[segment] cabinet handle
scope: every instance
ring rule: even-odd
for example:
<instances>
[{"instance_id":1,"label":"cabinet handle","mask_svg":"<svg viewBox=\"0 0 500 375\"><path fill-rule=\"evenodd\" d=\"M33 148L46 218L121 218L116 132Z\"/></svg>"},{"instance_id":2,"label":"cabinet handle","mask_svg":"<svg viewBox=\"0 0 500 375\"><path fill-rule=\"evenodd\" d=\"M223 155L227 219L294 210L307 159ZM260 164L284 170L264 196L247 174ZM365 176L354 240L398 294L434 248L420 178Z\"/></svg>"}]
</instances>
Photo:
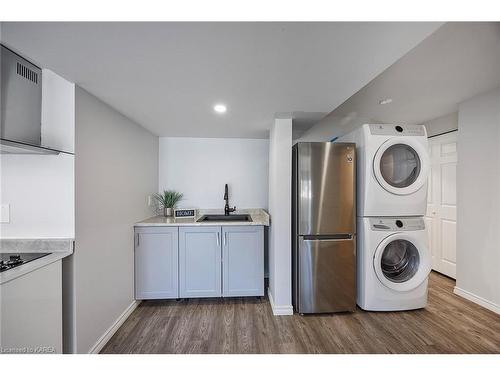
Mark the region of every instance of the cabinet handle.
<instances>
[{"instance_id":1,"label":"cabinet handle","mask_svg":"<svg viewBox=\"0 0 500 375\"><path fill-rule=\"evenodd\" d=\"M220 246L220 233L217 233L217 246Z\"/></svg>"},{"instance_id":2,"label":"cabinet handle","mask_svg":"<svg viewBox=\"0 0 500 375\"><path fill-rule=\"evenodd\" d=\"M140 235L138 232L137 237L137 246L141 245L140 244Z\"/></svg>"},{"instance_id":3,"label":"cabinet handle","mask_svg":"<svg viewBox=\"0 0 500 375\"><path fill-rule=\"evenodd\" d=\"M224 248L226 246L227 242L227 232L225 232L224 235Z\"/></svg>"}]
</instances>

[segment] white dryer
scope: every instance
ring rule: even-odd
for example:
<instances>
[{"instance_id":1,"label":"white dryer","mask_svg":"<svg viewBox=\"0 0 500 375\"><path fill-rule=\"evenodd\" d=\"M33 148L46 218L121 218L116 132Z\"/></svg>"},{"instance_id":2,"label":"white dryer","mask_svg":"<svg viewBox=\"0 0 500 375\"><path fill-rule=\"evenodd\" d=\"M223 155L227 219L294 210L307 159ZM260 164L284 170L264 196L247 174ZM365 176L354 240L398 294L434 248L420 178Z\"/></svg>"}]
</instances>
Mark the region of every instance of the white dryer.
<instances>
[{"instance_id":1,"label":"white dryer","mask_svg":"<svg viewBox=\"0 0 500 375\"><path fill-rule=\"evenodd\" d=\"M427 179L429 171L428 141L425 126L419 125L366 124L337 140L341 142L354 142L357 146L357 216L424 216L426 209L427 201Z\"/></svg>"},{"instance_id":2,"label":"white dryer","mask_svg":"<svg viewBox=\"0 0 500 375\"><path fill-rule=\"evenodd\" d=\"M357 272L357 303L363 310L378 311L395 311L416 309L425 307L427 303L427 290L428 278L431 268L431 255L429 251L424 219L416 217L376 217L364 218L359 217L358 221Z\"/></svg>"}]
</instances>

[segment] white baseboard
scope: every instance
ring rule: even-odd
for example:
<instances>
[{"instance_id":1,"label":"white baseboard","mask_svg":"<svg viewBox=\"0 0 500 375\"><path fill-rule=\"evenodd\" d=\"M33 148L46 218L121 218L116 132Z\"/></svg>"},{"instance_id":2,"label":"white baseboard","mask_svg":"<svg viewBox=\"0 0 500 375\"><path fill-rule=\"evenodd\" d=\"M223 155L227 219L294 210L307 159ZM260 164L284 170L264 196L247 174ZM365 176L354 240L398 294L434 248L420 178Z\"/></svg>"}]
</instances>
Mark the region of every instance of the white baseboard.
<instances>
[{"instance_id":1,"label":"white baseboard","mask_svg":"<svg viewBox=\"0 0 500 375\"><path fill-rule=\"evenodd\" d=\"M137 307L141 301L134 300L122 313L116 320L108 329L98 340L94 345L89 351L89 354L98 354L100 351L106 344L125 321L130 315Z\"/></svg>"},{"instance_id":2,"label":"white baseboard","mask_svg":"<svg viewBox=\"0 0 500 375\"><path fill-rule=\"evenodd\" d=\"M454 293L461 297L462 297L481 306L498 314L500 314L500 305L498 305L474 294L455 286L454 289Z\"/></svg>"},{"instance_id":3,"label":"white baseboard","mask_svg":"<svg viewBox=\"0 0 500 375\"><path fill-rule=\"evenodd\" d=\"M269 300L273 313L275 316L284 315L293 315L293 306L289 305L283 305L281 306L275 305L273 297L271 293L270 288L268 288L268 296Z\"/></svg>"}]
</instances>

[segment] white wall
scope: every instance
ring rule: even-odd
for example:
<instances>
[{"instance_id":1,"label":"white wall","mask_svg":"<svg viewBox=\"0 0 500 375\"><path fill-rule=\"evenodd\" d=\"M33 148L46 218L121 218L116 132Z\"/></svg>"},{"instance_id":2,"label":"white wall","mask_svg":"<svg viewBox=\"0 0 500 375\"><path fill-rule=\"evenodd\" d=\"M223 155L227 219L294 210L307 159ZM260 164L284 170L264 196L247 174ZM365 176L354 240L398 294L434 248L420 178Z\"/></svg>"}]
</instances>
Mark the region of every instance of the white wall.
<instances>
[{"instance_id":1,"label":"white wall","mask_svg":"<svg viewBox=\"0 0 500 375\"><path fill-rule=\"evenodd\" d=\"M42 145L58 150L74 153L74 137L75 129L74 125L75 109L75 85L67 81L51 71L43 68L42 75Z\"/></svg>"},{"instance_id":2,"label":"white wall","mask_svg":"<svg viewBox=\"0 0 500 375\"><path fill-rule=\"evenodd\" d=\"M276 119L271 128L269 146L269 211L271 219L271 224L269 232L269 292L271 304L275 315L293 315L293 310L291 299L291 185L292 159L292 119Z\"/></svg>"},{"instance_id":3,"label":"white wall","mask_svg":"<svg viewBox=\"0 0 500 375\"><path fill-rule=\"evenodd\" d=\"M268 166L269 144L268 140L257 139L179 138L161 137L159 145L159 191L174 189L184 194L184 199L180 202L179 207L206 208L223 208L225 203L223 199L225 182L229 185L229 204L238 208L267 208L268 202Z\"/></svg>"},{"instance_id":4,"label":"white wall","mask_svg":"<svg viewBox=\"0 0 500 375\"><path fill-rule=\"evenodd\" d=\"M10 223L1 223L1 238L74 238L74 155L59 154L61 155L1 155L1 203L10 205Z\"/></svg>"},{"instance_id":5,"label":"white wall","mask_svg":"<svg viewBox=\"0 0 500 375\"><path fill-rule=\"evenodd\" d=\"M75 162L76 188L76 248L72 257L73 279L73 323L74 331L71 335L73 350L84 354L93 348L121 314L134 304L134 263L133 224L152 215L147 203L147 196L158 189L158 138L79 87L76 90L76 142L75 149L77 157Z\"/></svg>"},{"instance_id":6,"label":"white wall","mask_svg":"<svg viewBox=\"0 0 500 375\"><path fill-rule=\"evenodd\" d=\"M500 175L500 88L490 92L473 98L459 105L459 116L457 182L457 286L455 292L500 313Z\"/></svg>"},{"instance_id":7,"label":"white wall","mask_svg":"<svg viewBox=\"0 0 500 375\"><path fill-rule=\"evenodd\" d=\"M294 141L294 143L301 142L327 142L337 137L340 137L359 127L365 123L371 123L370 119L366 118L360 117L355 113L344 116L335 116L332 112L309 129L299 138Z\"/></svg>"},{"instance_id":8,"label":"white wall","mask_svg":"<svg viewBox=\"0 0 500 375\"><path fill-rule=\"evenodd\" d=\"M10 206L10 222L0 224L1 238L74 238L74 156L66 154L52 155L12 155L0 154L1 204ZM42 97L42 141L47 141L58 149L72 151L74 147L74 84L47 70L43 70L42 75L43 88Z\"/></svg>"},{"instance_id":9,"label":"white wall","mask_svg":"<svg viewBox=\"0 0 500 375\"><path fill-rule=\"evenodd\" d=\"M454 112L429 121L428 120L425 124L427 131L429 137L441 134L452 131L458 129L458 112Z\"/></svg>"},{"instance_id":10,"label":"white wall","mask_svg":"<svg viewBox=\"0 0 500 375\"><path fill-rule=\"evenodd\" d=\"M329 141L336 137L340 137L350 132L366 123L377 123L381 121L375 121L369 118L362 117L355 113L351 113L346 116L335 116L331 114L321 120L308 130L299 138L294 142L322 142ZM454 112L435 119L424 122L429 137L458 129L458 112Z\"/></svg>"}]
</instances>

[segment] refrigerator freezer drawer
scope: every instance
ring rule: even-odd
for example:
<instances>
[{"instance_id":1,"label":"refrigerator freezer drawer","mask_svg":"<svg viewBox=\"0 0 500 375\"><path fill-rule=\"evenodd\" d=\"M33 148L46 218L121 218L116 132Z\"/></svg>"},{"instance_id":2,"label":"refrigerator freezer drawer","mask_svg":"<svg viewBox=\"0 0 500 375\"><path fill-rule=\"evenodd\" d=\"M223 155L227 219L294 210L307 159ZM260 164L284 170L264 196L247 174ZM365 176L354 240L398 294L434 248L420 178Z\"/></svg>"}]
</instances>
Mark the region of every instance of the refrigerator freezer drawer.
<instances>
[{"instance_id":1,"label":"refrigerator freezer drawer","mask_svg":"<svg viewBox=\"0 0 500 375\"><path fill-rule=\"evenodd\" d=\"M305 237L299 236L298 241L297 252L295 262L295 283L296 291L295 300L296 310L300 313L322 313L348 311L354 311L356 307L356 243L355 236L349 239L334 237L327 239L323 236L319 239L313 239L309 236Z\"/></svg>"}]
</instances>

